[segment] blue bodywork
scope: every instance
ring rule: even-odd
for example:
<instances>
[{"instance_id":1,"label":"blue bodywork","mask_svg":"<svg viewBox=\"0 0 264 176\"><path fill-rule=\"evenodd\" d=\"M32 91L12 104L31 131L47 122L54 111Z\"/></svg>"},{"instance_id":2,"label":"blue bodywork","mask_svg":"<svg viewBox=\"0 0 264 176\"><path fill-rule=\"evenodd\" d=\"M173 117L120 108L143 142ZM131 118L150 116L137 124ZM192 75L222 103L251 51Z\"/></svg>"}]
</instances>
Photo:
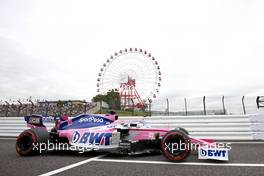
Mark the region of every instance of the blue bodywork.
<instances>
[{"instance_id":1,"label":"blue bodywork","mask_svg":"<svg viewBox=\"0 0 264 176\"><path fill-rule=\"evenodd\" d=\"M57 117L49 116L49 117L38 115L25 116L24 118L27 123L32 125L41 127L45 127L46 126L42 123L45 122L55 122L59 121L58 130L77 129L83 128L87 128L99 126L107 125L113 122L109 119L105 118L106 117L102 115L88 114L83 114L68 120L64 121L60 121L59 120L61 118Z\"/></svg>"},{"instance_id":2,"label":"blue bodywork","mask_svg":"<svg viewBox=\"0 0 264 176\"><path fill-rule=\"evenodd\" d=\"M74 129L87 128L99 126L108 125L114 121L112 121L110 120L104 117L105 116L90 114L82 114L84 115L80 115L72 119L71 122L67 121L61 123L59 127L59 130Z\"/></svg>"},{"instance_id":3,"label":"blue bodywork","mask_svg":"<svg viewBox=\"0 0 264 176\"><path fill-rule=\"evenodd\" d=\"M27 123L28 124L29 124L41 127L45 127L46 126L42 123L44 122L54 122L59 119L59 117L55 117L49 116L47 117L39 115L32 115L28 116L25 116L24 119Z\"/></svg>"}]
</instances>

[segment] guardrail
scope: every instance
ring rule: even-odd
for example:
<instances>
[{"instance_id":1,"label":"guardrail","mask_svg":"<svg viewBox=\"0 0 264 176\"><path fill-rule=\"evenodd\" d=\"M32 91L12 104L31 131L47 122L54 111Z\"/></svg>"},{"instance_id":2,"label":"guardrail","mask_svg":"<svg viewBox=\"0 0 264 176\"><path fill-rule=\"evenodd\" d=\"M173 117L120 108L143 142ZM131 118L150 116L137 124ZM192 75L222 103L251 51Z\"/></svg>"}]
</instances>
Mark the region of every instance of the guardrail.
<instances>
[{"instance_id":1,"label":"guardrail","mask_svg":"<svg viewBox=\"0 0 264 176\"><path fill-rule=\"evenodd\" d=\"M138 117L120 117L121 120L141 120L143 119L153 127L170 127L168 128L182 127L188 130L193 137L202 138L211 138L217 140L264 140L264 115L212 115L202 116L168 116ZM0 117L0 137L15 137L24 130L27 129L26 124L22 117ZM52 128L54 125L54 123L45 123L48 129Z\"/></svg>"}]
</instances>

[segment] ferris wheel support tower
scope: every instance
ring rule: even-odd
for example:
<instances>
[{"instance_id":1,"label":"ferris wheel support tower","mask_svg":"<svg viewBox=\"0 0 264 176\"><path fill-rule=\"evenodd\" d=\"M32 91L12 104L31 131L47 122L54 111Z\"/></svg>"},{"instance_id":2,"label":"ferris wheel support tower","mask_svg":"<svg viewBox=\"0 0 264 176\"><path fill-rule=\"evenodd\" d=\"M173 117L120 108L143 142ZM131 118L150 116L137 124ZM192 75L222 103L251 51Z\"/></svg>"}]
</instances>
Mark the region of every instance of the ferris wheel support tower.
<instances>
[{"instance_id":1,"label":"ferris wheel support tower","mask_svg":"<svg viewBox=\"0 0 264 176\"><path fill-rule=\"evenodd\" d=\"M135 79L128 77L128 81L125 83L121 83L120 85L119 96L120 94L121 108L124 109L131 109L137 107L135 108L141 109L146 107L146 106L142 100L136 89Z\"/></svg>"}]
</instances>

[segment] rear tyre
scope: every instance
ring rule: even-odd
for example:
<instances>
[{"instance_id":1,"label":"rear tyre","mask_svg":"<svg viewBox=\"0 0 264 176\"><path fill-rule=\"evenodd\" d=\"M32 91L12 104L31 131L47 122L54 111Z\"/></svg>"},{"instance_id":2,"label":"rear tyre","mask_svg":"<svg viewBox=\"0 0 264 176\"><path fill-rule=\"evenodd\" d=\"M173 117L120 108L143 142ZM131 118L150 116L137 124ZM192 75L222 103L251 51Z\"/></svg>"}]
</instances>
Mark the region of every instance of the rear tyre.
<instances>
[{"instance_id":1,"label":"rear tyre","mask_svg":"<svg viewBox=\"0 0 264 176\"><path fill-rule=\"evenodd\" d=\"M163 154L165 158L171 161L178 162L176 161L181 161L185 159L189 156L190 152L190 146L191 148L190 141L190 140L187 134L181 130L174 130L170 131L162 138L161 143L161 149Z\"/></svg>"},{"instance_id":2,"label":"rear tyre","mask_svg":"<svg viewBox=\"0 0 264 176\"><path fill-rule=\"evenodd\" d=\"M30 156L39 154L43 151L40 150L40 146L46 145L49 139L49 133L45 130L36 128L34 129L29 129L22 132L18 137L16 143L16 150L19 155L24 156Z\"/></svg>"}]
</instances>

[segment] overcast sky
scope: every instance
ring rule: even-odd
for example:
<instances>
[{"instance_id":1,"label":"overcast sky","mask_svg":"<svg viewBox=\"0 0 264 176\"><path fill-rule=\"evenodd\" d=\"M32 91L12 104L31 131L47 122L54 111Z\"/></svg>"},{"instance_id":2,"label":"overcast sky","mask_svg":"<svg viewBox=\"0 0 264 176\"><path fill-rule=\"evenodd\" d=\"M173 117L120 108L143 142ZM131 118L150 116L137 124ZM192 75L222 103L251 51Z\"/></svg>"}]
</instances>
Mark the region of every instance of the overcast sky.
<instances>
[{"instance_id":1,"label":"overcast sky","mask_svg":"<svg viewBox=\"0 0 264 176\"><path fill-rule=\"evenodd\" d=\"M229 96L252 95L264 95L263 59L264 53L264 1L242 0L199 1L195 0L175 1L134 0L130 1L121 0L91 1L46 0L40 1L0 0L0 99L19 98L26 98L30 96L42 99L85 99L90 100L96 93L96 79L99 69L104 61L113 53L122 49L132 47L142 48L152 53L159 62L162 74L162 84L158 98L175 97L195 97L205 95L225 95Z\"/></svg>"}]
</instances>

